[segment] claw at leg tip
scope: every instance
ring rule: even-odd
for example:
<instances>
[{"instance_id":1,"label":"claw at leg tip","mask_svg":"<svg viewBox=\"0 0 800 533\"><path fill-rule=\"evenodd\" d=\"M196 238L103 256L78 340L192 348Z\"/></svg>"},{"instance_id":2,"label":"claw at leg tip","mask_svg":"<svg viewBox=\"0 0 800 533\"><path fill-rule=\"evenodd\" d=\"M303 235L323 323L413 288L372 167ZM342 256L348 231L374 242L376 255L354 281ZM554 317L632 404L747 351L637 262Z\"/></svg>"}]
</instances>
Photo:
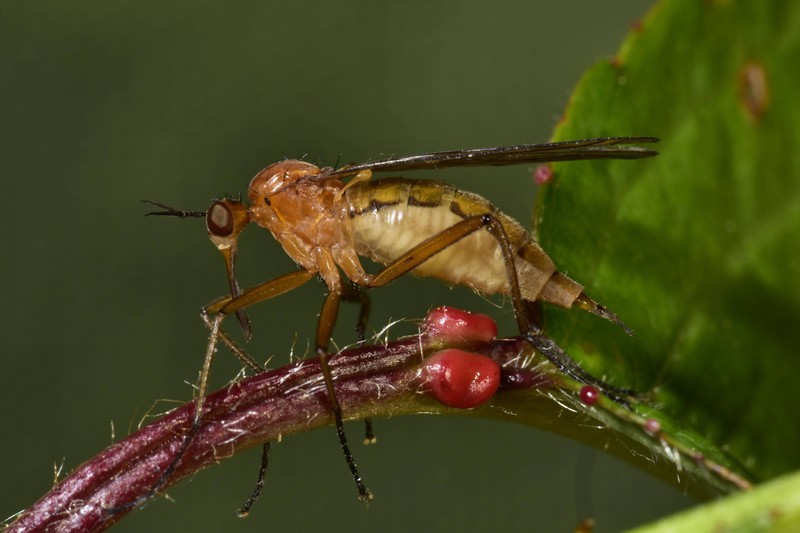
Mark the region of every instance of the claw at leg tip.
<instances>
[{"instance_id":1,"label":"claw at leg tip","mask_svg":"<svg viewBox=\"0 0 800 533\"><path fill-rule=\"evenodd\" d=\"M634 336L633 330L626 325L617 315L602 305L589 298L585 293L581 293L578 297L575 302L579 307L593 314L616 324L622 328L629 336Z\"/></svg>"}]
</instances>

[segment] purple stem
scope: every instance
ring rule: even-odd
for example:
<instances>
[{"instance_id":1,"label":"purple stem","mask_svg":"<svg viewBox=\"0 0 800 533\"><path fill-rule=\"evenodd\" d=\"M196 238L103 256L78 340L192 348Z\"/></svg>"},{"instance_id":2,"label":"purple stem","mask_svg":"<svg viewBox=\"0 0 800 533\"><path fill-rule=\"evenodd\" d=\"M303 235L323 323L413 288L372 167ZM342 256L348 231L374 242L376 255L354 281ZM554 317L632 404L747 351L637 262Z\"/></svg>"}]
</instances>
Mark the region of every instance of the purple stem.
<instances>
[{"instance_id":1,"label":"purple stem","mask_svg":"<svg viewBox=\"0 0 800 533\"><path fill-rule=\"evenodd\" d=\"M189 402L103 451L77 468L36 503L21 513L6 532L38 531L87 532L104 530L134 509L125 507L148 493L174 458L192 424L195 403ZM249 447L287 435L334 423L318 360L302 360L281 368L269 370L226 387L206 397L201 427L174 471L160 491L183 478ZM345 351L330 360L338 400L347 419L393 415L419 411L448 410L423 393L420 365L425 354L448 347L464 347L463 343L434 340L423 335L382 345L359 347ZM524 370L515 370L514 362L523 360L520 354L528 349L523 341L494 341L470 350L493 357L503 368L503 386L509 388L533 388L553 385L549 377Z\"/></svg>"}]
</instances>

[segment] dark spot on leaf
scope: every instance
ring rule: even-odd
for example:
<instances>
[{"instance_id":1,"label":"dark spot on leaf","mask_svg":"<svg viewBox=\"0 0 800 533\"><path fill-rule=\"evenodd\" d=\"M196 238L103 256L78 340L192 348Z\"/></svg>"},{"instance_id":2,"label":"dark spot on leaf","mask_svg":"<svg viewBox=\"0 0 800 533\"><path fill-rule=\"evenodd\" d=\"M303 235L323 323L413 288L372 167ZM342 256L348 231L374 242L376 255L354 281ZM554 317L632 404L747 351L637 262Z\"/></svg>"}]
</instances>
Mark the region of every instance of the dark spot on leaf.
<instances>
[{"instance_id":1,"label":"dark spot on leaf","mask_svg":"<svg viewBox=\"0 0 800 533\"><path fill-rule=\"evenodd\" d=\"M769 105L770 97L768 78L764 66L759 62L755 61L751 61L744 64L739 73L739 98L747 115L755 122L759 122Z\"/></svg>"}]
</instances>

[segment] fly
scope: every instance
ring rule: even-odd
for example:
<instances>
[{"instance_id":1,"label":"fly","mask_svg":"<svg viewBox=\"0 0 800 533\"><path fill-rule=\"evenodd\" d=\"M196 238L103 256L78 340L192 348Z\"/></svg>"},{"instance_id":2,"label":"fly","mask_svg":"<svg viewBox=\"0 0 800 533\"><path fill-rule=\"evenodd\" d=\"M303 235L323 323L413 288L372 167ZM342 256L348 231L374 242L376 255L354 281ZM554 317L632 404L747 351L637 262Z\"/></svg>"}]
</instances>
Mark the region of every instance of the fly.
<instances>
[{"instance_id":1,"label":"fly","mask_svg":"<svg viewBox=\"0 0 800 533\"><path fill-rule=\"evenodd\" d=\"M391 158L337 168L320 168L304 161L286 160L270 165L253 177L248 189L249 205L237 199L216 199L205 212L180 211L150 201L162 210L149 214L182 217L205 217L210 239L224 257L231 294L208 305L201 313L211 332L199 385L194 428L199 428L210 366L218 340L222 339L250 367L261 369L219 329L223 317L236 313L246 339L252 333L244 308L296 288L318 275L329 288L318 321L315 344L340 442L362 502L372 499L350 454L342 424L342 412L336 397L328 361L331 335L342 299L361 303L357 332L362 339L369 307L365 289L383 286L406 274L436 278L452 285L463 285L483 294L503 293L511 297L520 334L539 352L569 377L596 388L613 400L627 406L633 391L610 385L584 371L555 342L545 336L533 318L531 302L542 301L565 308L578 307L620 325L629 335L630 331L615 314L586 295L581 285L557 271L555 264L521 224L499 211L488 200L438 181L392 177L372 181L372 173L469 166L502 165L592 159L637 159L658 155L654 150L633 145L658 141L651 137L612 137L552 143L450 151ZM238 236L249 222L269 230L300 269L242 292L236 280L235 269ZM176 465L195 432L188 434L182 449L146 499L156 493ZM386 266L376 274L366 272L359 259L363 256Z\"/></svg>"}]
</instances>

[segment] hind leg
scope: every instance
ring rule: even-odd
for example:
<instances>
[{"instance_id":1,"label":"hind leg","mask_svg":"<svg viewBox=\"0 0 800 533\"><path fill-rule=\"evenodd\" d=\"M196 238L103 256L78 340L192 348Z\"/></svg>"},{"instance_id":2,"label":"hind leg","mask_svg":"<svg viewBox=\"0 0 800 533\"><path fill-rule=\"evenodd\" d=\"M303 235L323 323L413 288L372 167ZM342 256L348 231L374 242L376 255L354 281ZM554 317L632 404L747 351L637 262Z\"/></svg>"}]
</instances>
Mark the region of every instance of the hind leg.
<instances>
[{"instance_id":1,"label":"hind leg","mask_svg":"<svg viewBox=\"0 0 800 533\"><path fill-rule=\"evenodd\" d=\"M362 285L368 288L383 286L412 270L426 260L474 232L483 229L489 232L499 243L503 257L511 291L511 296L520 333L530 344L561 371L576 381L594 386L617 403L627 406L633 394L631 390L614 386L596 378L587 372L551 339L544 335L535 320L534 314L527 301L522 298L512 250L506 233L500 221L491 213L469 217L422 242L390 263L367 283Z\"/></svg>"}]
</instances>

